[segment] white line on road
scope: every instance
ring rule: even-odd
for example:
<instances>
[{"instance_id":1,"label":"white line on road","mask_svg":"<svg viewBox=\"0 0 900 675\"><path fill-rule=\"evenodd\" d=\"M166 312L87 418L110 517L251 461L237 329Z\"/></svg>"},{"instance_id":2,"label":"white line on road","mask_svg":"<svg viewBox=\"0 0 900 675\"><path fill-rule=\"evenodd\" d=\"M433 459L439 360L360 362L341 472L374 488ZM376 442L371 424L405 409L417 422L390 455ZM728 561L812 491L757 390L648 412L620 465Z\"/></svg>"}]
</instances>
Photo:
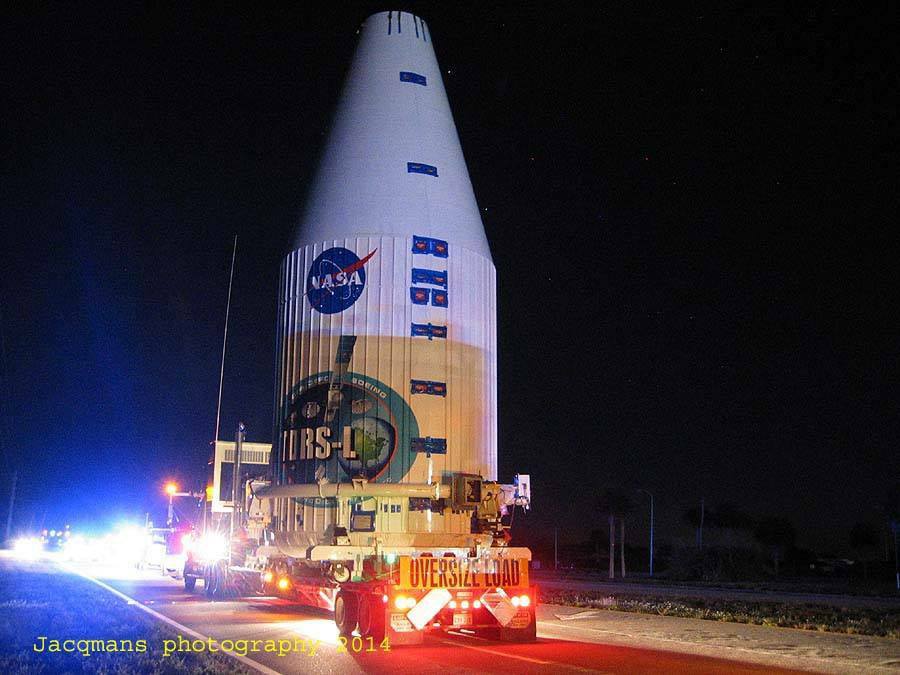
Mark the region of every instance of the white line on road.
<instances>
[{"instance_id":1,"label":"white line on road","mask_svg":"<svg viewBox=\"0 0 900 675\"><path fill-rule=\"evenodd\" d=\"M214 639L208 636L204 635L165 616L123 593L109 585L99 580L65 564L60 565L66 569L94 583L124 600L130 605L134 606L161 621L195 638L207 642ZM283 675L278 671L274 670L247 657L231 652L221 650L217 652L224 654L265 675Z\"/></svg>"},{"instance_id":2,"label":"white line on road","mask_svg":"<svg viewBox=\"0 0 900 675\"><path fill-rule=\"evenodd\" d=\"M487 653L507 659L515 659L541 665L550 666L560 666L567 669L585 672L596 673L600 675L612 675L603 671L576 666L571 664L544 660L503 652L483 647L479 647L465 644L459 641L453 641L442 639L439 642L456 647L460 647L481 652Z\"/></svg>"},{"instance_id":3,"label":"white line on road","mask_svg":"<svg viewBox=\"0 0 900 675\"><path fill-rule=\"evenodd\" d=\"M448 645L456 646L500 656L507 658L512 658L542 665L549 665L554 664L554 662L517 655L513 655L498 651L482 647L478 647L473 645L469 645L459 642L442 639L438 641Z\"/></svg>"},{"instance_id":4,"label":"white line on road","mask_svg":"<svg viewBox=\"0 0 900 675\"><path fill-rule=\"evenodd\" d=\"M561 621L567 621L594 618L600 618L600 610L595 610L593 611L584 611L573 614L556 614L555 617Z\"/></svg>"}]
</instances>

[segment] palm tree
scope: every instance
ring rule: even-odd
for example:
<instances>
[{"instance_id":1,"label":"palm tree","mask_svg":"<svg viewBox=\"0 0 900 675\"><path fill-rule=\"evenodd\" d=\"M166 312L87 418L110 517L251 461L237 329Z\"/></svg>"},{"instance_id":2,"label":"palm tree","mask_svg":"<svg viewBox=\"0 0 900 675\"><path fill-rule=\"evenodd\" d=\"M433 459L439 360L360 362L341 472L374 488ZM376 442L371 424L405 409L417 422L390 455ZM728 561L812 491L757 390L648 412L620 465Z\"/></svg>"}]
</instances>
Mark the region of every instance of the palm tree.
<instances>
[{"instance_id":1,"label":"palm tree","mask_svg":"<svg viewBox=\"0 0 900 675\"><path fill-rule=\"evenodd\" d=\"M868 565L871 560L877 559L877 553L880 537L880 532L871 522L856 522L852 528L849 536L850 546L858 560L862 562L863 568L863 576L864 580L868 580Z\"/></svg>"},{"instance_id":2,"label":"palm tree","mask_svg":"<svg viewBox=\"0 0 900 675\"><path fill-rule=\"evenodd\" d=\"M621 575L624 579L626 574L625 567L624 542L625 530L625 516L632 511L632 502L626 493L620 490L607 488L598 498L598 505L601 512L607 514L609 526L609 578L613 579L615 575L615 521L617 517L620 522L620 563Z\"/></svg>"},{"instance_id":3,"label":"palm tree","mask_svg":"<svg viewBox=\"0 0 900 675\"><path fill-rule=\"evenodd\" d=\"M793 545L796 538L796 531L793 525L788 519L779 517L766 517L757 522L754 533L756 540L766 547L772 557L775 577L778 578L780 563L786 553Z\"/></svg>"}]
</instances>

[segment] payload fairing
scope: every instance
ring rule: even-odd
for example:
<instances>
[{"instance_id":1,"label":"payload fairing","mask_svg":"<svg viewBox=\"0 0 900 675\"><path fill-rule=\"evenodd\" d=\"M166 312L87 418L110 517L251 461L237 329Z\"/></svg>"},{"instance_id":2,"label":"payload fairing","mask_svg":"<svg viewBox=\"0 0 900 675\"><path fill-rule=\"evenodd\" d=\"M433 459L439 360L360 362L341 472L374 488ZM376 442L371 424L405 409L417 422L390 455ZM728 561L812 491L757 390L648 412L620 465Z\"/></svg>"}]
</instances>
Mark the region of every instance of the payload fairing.
<instances>
[{"instance_id":1,"label":"payload fairing","mask_svg":"<svg viewBox=\"0 0 900 675\"><path fill-rule=\"evenodd\" d=\"M430 28L419 17L403 12L384 12L371 16L363 25L359 43L292 247L282 264L278 311L277 375L272 462L277 530L296 548L328 542L337 524L348 521L340 508L369 513L367 498L351 499L346 507L330 497L355 480L382 487L371 527L390 545L417 545L455 535L462 546L471 534L470 515L439 507L441 494L428 486L449 483L452 475L472 474L496 481L497 435L496 308L495 270L435 55ZM309 496L313 484L321 496Z\"/></svg>"}]
</instances>

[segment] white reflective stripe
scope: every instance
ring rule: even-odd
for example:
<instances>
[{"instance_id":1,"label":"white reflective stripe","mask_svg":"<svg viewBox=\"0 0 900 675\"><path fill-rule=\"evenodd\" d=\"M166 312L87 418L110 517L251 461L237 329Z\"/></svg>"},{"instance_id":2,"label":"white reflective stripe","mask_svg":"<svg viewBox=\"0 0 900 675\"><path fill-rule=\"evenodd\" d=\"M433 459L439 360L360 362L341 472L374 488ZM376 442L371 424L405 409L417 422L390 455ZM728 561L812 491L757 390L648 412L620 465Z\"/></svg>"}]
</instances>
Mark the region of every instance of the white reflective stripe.
<instances>
[{"instance_id":1,"label":"white reflective stripe","mask_svg":"<svg viewBox=\"0 0 900 675\"><path fill-rule=\"evenodd\" d=\"M481 602L493 615L501 626L507 626L518 611L510 602L505 592L501 589L497 589L499 592L486 592L481 598Z\"/></svg>"},{"instance_id":2,"label":"white reflective stripe","mask_svg":"<svg viewBox=\"0 0 900 675\"><path fill-rule=\"evenodd\" d=\"M407 619L419 630L426 626L437 613L448 603L452 596L450 592L446 589L433 589L428 593L407 613Z\"/></svg>"}]
</instances>

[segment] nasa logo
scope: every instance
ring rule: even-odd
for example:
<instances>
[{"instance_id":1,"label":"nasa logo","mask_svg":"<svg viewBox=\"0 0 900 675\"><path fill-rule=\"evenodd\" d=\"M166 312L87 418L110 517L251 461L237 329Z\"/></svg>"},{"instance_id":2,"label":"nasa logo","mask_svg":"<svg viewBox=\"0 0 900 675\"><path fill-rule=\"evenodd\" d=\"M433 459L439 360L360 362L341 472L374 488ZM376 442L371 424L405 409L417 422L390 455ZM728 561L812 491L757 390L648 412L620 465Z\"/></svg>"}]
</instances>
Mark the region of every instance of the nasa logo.
<instances>
[{"instance_id":1,"label":"nasa logo","mask_svg":"<svg viewBox=\"0 0 900 675\"><path fill-rule=\"evenodd\" d=\"M343 247L334 247L323 252L313 261L306 280L306 295L312 307L323 314L332 314L342 312L356 302L365 288L366 278L365 264L374 256L377 248L361 259L353 252Z\"/></svg>"}]
</instances>

